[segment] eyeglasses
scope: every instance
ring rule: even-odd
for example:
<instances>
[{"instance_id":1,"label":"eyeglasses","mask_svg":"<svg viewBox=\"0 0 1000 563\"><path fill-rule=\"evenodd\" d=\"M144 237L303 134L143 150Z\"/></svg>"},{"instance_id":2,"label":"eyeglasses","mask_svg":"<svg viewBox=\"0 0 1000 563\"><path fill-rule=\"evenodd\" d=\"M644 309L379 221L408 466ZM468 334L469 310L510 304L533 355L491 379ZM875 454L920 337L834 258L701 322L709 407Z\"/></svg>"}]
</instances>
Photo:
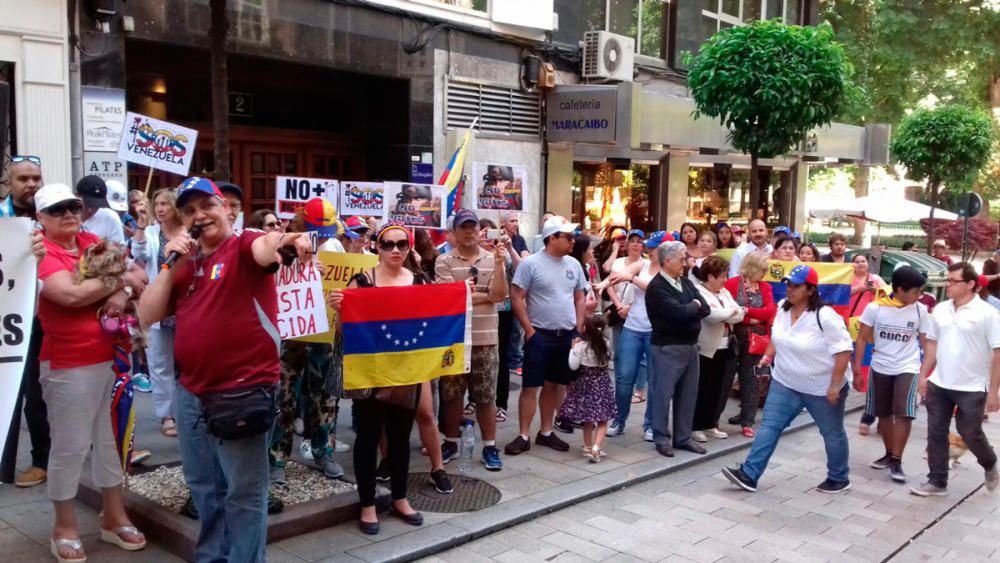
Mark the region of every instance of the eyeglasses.
<instances>
[{"instance_id":1,"label":"eyeglasses","mask_svg":"<svg viewBox=\"0 0 1000 563\"><path fill-rule=\"evenodd\" d=\"M967 281L963 279L958 279L946 278L945 283L945 284L950 286L952 285L964 283L970 283L970 281Z\"/></svg>"},{"instance_id":2,"label":"eyeglasses","mask_svg":"<svg viewBox=\"0 0 1000 563\"><path fill-rule=\"evenodd\" d=\"M402 239L403 240L393 241L385 240L379 241L379 246L382 251L387 252L391 252L394 248L399 250L401 252L405 252L409 249L410 245L408 240Z\"/></svg>"},{"instance_id":3,"label":"eyeglasses","mask_svg":"<svg viewBox=\"0 0 1000 563\"><path fill-rule=\"evenodd\" d=\"M55 204L48 207L42 211L44 214L55 217L63 217L67 211L73 215L77 215L83 213L83 206L82 202L75 200L71 200Z\"/></svg>"},{"instance_id":4,"label":"eyeglasses","mask_svg":"<svg viewBox=\"0 0 1000 563\"><path fill-rule=\"evenodd\" d=\"M264 224L264 227L269 229L273 229L277 227L277 222L269 222Z\"/></svg>"},{"instance_id":5,"label":"eyeglasses","mask_svg":"<svg viewBox=\"0 0 1000 563\"><path fill-rule=\"evenodd\" d=\"M40 157L32 155L12 155L11 158L11 162L15 164L26 161L31 162L37 165L37 166L41 166L41 161Z\"/></svg>"}]
</instances>

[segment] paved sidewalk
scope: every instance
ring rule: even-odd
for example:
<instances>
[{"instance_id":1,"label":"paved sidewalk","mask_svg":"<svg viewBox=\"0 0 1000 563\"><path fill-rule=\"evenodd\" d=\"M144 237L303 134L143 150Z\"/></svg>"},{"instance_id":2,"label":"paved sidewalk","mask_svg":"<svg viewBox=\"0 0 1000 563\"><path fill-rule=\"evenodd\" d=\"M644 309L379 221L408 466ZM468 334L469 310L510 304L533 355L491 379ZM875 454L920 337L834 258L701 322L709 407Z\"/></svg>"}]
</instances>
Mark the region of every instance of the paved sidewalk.
<instances>
[{"instance_id":1,"label":"paved sidewalk","mask_svg":"<svg viewBox=\"0 0 1000 563\"><path fill-rule=\"evenodd\" d=\"M983 472L968 453L952 473L949 497L921 499L908 493L908 486L893 483L886 472L869 468L867 464L884 453L879 436L862 437L856 433L858 414L849 417L852 491L841 495L826 495L813 489L825 476L825 456L821 439L813 429L784 436L756 495L732 487L718 472L722 465L738 463L745 455L745 450L570 507L422 560L427 563L505 561L518 563L592 561L740 561L882 561L893 554L892 561L920 561L953 559L970 562L1000 559L1000 494L990 495L982 488ZM926 433L923 419L917 421L903 462L913 484L923 480L927 464L922 458ZM985 425L993 443L1000 441L1000 422ZM914 543L907 542L926 529Z\"/></svg>"}]
</instances>

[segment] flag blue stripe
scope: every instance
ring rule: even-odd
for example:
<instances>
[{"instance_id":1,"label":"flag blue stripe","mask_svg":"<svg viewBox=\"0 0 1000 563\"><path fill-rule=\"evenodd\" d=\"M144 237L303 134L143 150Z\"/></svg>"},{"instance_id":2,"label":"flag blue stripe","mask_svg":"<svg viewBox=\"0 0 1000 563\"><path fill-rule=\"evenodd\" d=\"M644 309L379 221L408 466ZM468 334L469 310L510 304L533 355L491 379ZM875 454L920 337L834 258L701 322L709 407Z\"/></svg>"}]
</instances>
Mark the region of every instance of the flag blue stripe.
<instances>
[{"instance_id":1,"label":"flag blue stripe","mask_svg":"<svg viewBox=\"0 0 1000 563\"><path fill-rule=\"evenodd\" d=\"M356 323L346 323L342 326L344 347L343 355L358 354L370 354L416 350L444 347L464 342L465 334L465 314L458 315L387 321L375 321Z\"/></svg>"},{"instance_id":2,"label":"flag blue stripe","mask_svg":"<svg viewBox=\"0 0 1000 563\"><path fill-rule=\"evenodd\" d=\"M824 303L831 305L846 305L850 304L850 297L851 286L847 284L819 284L819 291ZM786 287L784 283L771 283L775 302L785 298L786 294Z\"/></svg>"}]
</instances>

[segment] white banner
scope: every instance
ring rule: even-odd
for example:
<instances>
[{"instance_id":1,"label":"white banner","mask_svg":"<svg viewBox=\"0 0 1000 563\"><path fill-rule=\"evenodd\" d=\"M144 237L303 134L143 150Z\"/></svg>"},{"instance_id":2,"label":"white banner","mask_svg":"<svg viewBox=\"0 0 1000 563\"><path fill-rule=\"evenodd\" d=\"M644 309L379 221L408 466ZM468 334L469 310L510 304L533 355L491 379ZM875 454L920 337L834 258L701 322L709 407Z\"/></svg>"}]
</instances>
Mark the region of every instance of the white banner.
<instances>
[{"instance_id":1,"label":"white banner","mask_svg":"<svg viewBox=\"0 0 1000 563\"><path fill-rule=\"evenodd\" d=\"M339 214L341 219L345 221L352 216L375 217L379 223L383 223L386 211L385 200L385 188L383 183L369 182L340 182L340 203Z\"/></svg>"},{"instance_id":2,"label":"white banner","mask_svg":"<svg viewBox=\"0 0 1000 563\"><path fill-rule=\"evenodd\" d=\"M192 129L139 114L129 112L125 120L118 149L118 158L127 161L180 175L187 176L193 159L198 132Z\"/></svg>"},{"instance_id":3,"label":"white banner","mask_svg":"<svg viewBox=\"0 0 1000 563\"><path fill-rule=\"evenodd\" d=\"M443 208L447 195L447 190L444 186L412 183L385 182L385 198L388 221L398 221L411 227L445 228L447 219Z\"/></svg>"},{"instance_id":4,"label":"white banner","mask_svg":"<svg viewBox=\"0 0 1000 563\"><path fill-rule=\"evenodd\" d=\"M339 185L338 180L301 177L279 176L276 179L276 213L279 219L290 219L294 218L298 209L304 206L306 202L316 197L326 199L334 205L334 209L339 209L338 202Z\"/></svg>"},{"instance_id":5,"label":"white banner","mask_svg":"<svg viewBox=\"0 0 1000 563\"><path fill-rule=\"evenodd\" d=\"M275 277L278 295L278 329L282 340L295 338L328 332L330 328L324 299L323 282L316 263L304 264L296 259L291 266L281 266Z\"/></svg>"},{"instance_id":6,"label":"white banner","mask_svg":"<svg viewBox=\"0 0 1000 563\"><path fill-rule=\"evenodd\" d=\"M30 339L35 307L37 266L32 252L30 239L31 221L25 218L0 218L0 440L7 436L20 386Z\"/></svg>"}]
</instances>

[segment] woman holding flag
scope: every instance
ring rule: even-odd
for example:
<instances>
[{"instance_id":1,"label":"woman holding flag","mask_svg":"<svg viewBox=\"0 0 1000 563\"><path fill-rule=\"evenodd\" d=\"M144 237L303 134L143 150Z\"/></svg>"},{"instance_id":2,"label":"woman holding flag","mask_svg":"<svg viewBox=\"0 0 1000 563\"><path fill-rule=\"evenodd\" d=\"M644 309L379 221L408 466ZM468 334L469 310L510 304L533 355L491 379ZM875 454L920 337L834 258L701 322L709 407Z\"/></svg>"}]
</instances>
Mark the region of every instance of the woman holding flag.
<instances>
[{"instance_id":1,"label":"woman holding flag","mask_svg":"<svg viewBox=\"0 0 1000 563\"><path fill-rule=\"evenodd\" d=\"M353 402L357 415L357 434L354 449L354 464L361 509L359 528L363 533L373 535L378 533L380 528L375 505L375 494L378 445L384 431L387 440L392 499L390 512L412 525L423 525L423 516L411 507L407 499L407 484L410 452L409 439L413 426L421 385L407 385L399 387L382 388L377 391L393 395L392 400L377 397L376 390L363 390ZM381 228L375 237L380 262L372 270L358 274L348 283L348 288L390 287L421 285L429 283L423 274L404 267L404 262L413 247L413 238L410 230L398 224L390 222ZM328 303L338 314L338 331L342 330L340 313L345 298L344 291L334 289L329 293Z\"/></svg>"},{"instance_id":2,"label":"woman holding flag","mask_svg":"<svg viewBox=\"0 0 1000 563\"><path fill-rule=\"evenodd\" d=\"M38 279L44 281L38 307L38 316L44 332L41 354L41 385L47 406L52 442L48 471L48 493L54 504L55 522L50 542L50 551L61 563L86 561L73 504L87 454L93 450L91 465L93 484L101 489L103 504L100 539L129 551L144 549L146 538L131 524L125 511L121 486L123 470L111 422L112 388L117 377L112 368L115 337L102 329L98 320L102 313L112 317L120 316L133 288L142 290L144 277L129 273L108 283L99 277L75 282L85 250L100 243L95 235L81 231L83 206L81 200L66 185L52 184L42 187L34 196L38 222L42 225L46 255L38 267Z\"/></svg>"}]
</instances>

